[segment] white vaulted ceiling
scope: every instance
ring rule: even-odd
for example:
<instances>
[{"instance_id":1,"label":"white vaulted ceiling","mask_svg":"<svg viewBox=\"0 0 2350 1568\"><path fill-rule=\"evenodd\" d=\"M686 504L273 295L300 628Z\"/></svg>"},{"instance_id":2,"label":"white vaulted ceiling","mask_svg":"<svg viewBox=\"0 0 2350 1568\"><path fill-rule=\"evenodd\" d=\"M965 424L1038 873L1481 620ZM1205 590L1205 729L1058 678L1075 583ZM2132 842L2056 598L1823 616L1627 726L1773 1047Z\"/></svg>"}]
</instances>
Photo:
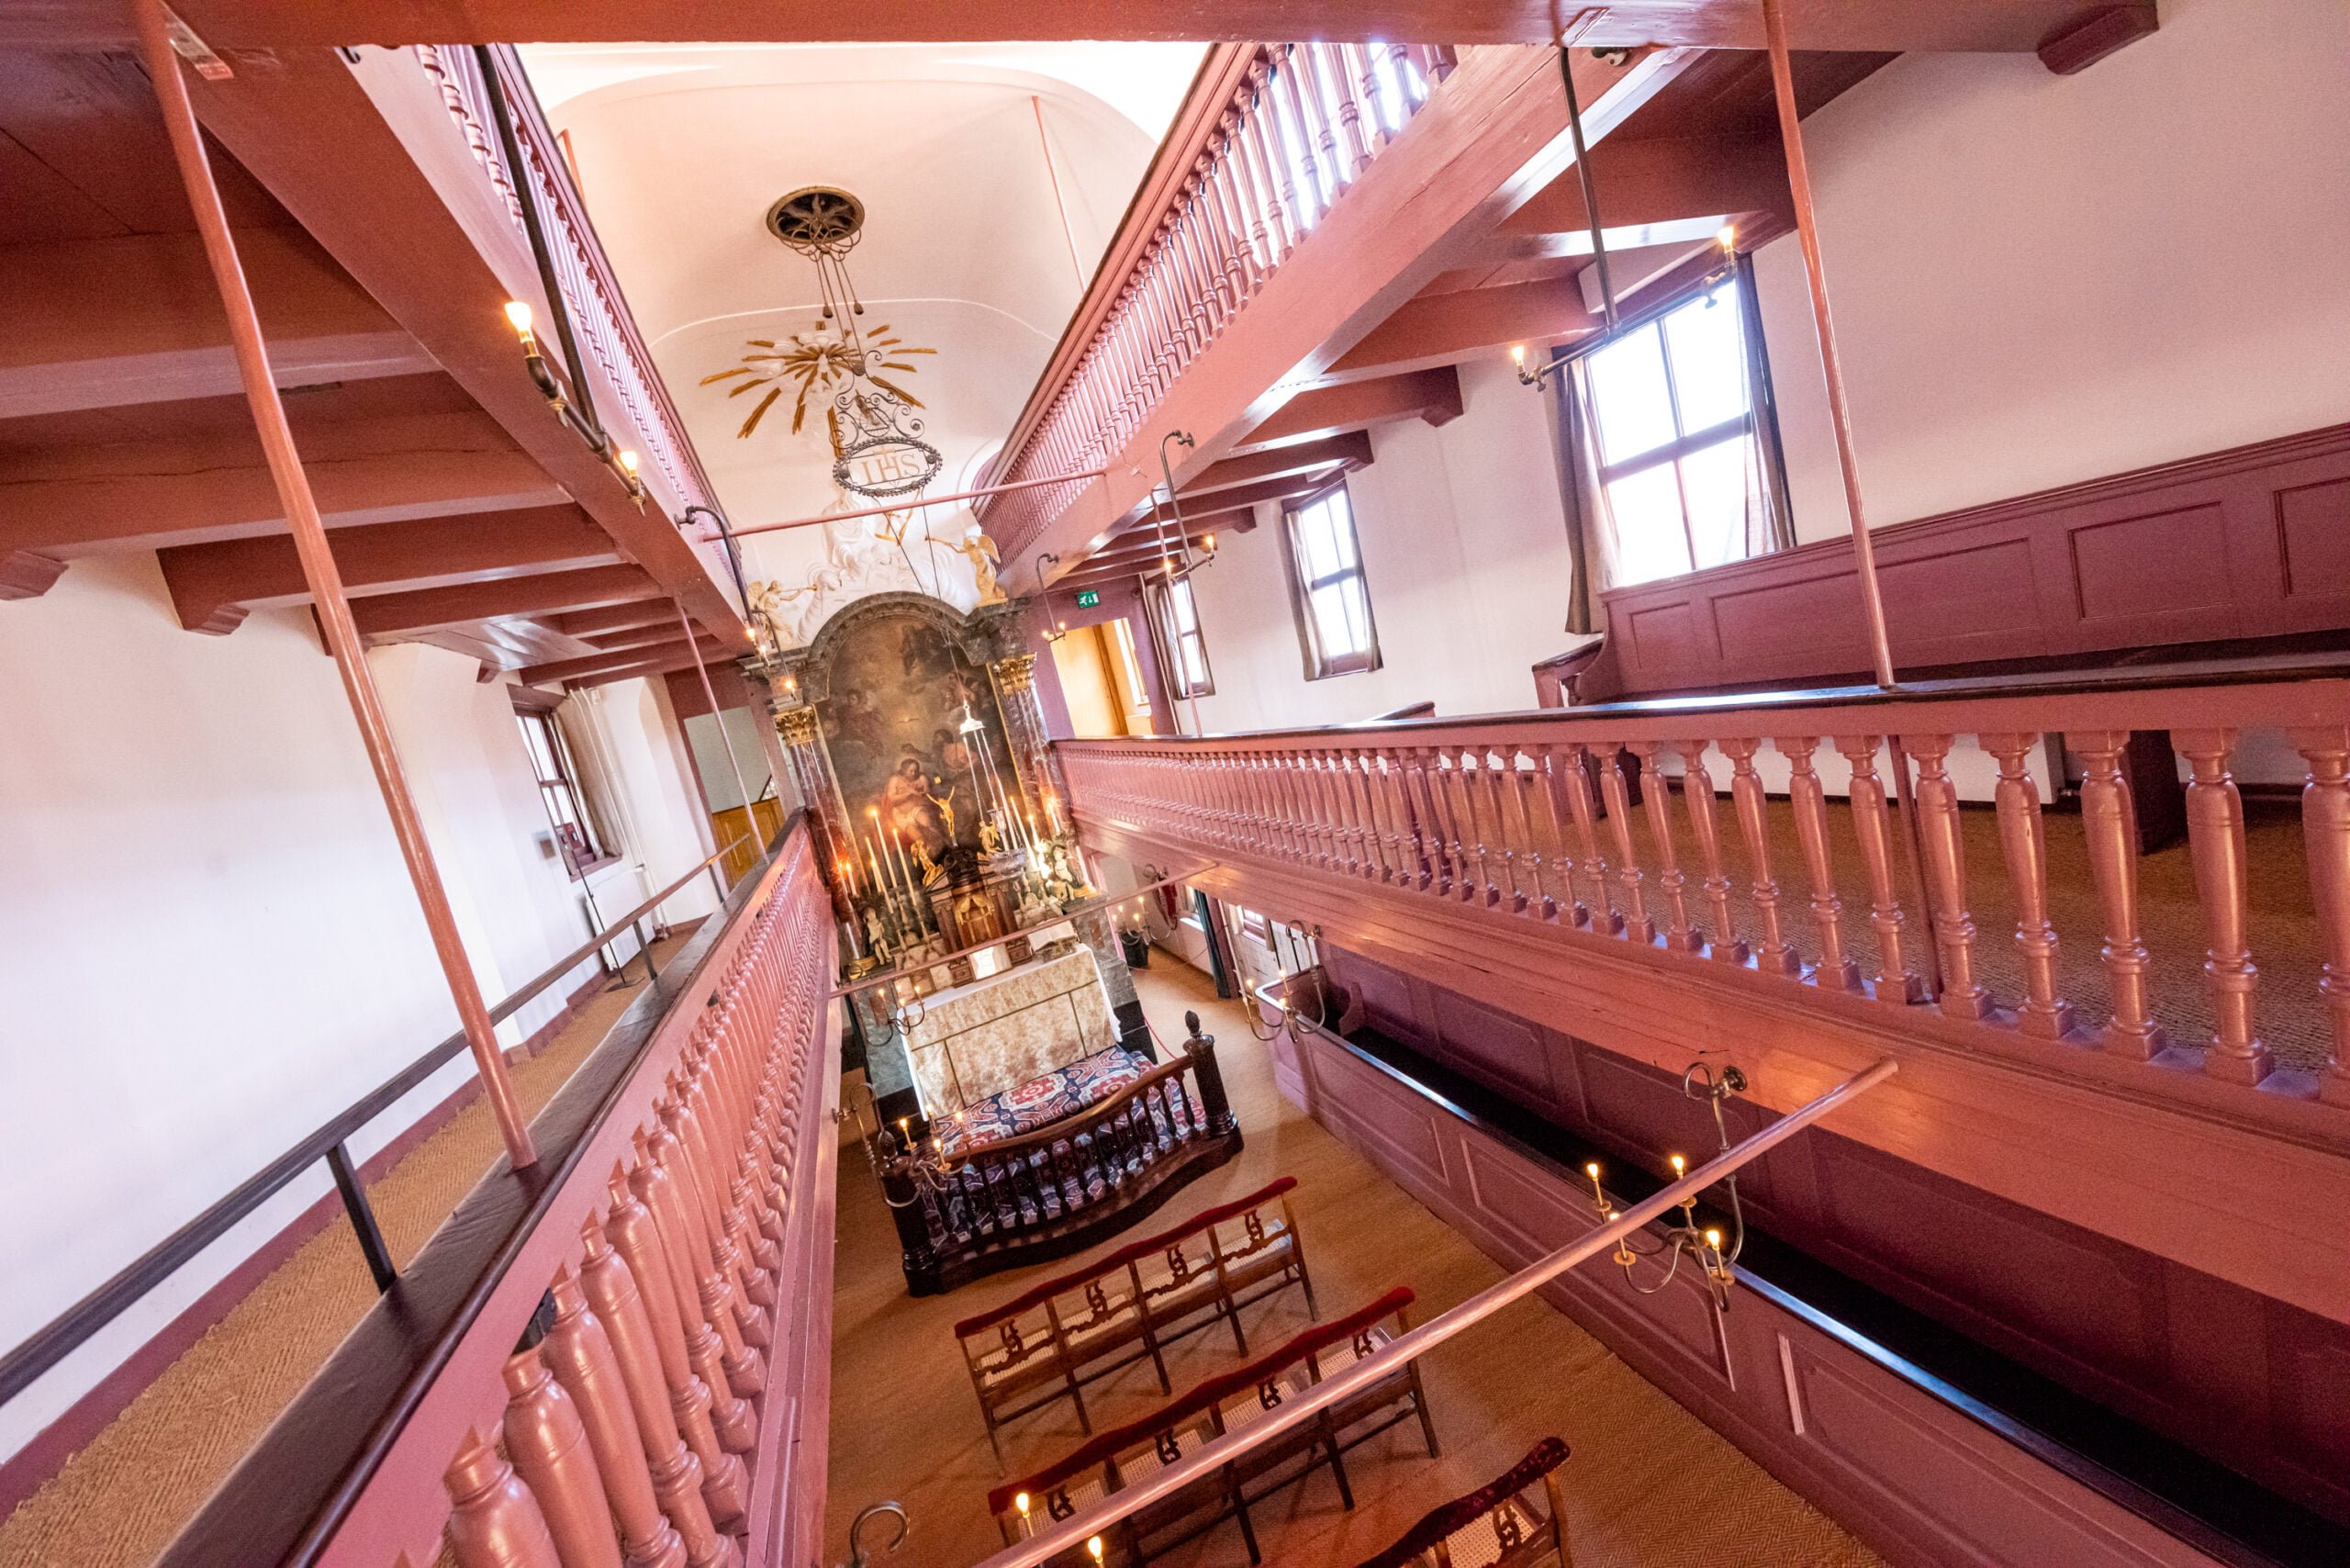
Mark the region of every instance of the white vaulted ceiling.
<instances>
[{"instance_id":1,"label":"white vaulted ceiling","mask_svg":"<svg viewBox=\"0 0 2350 1568\"><path fill-rule=\"evenodd\" d=\"M817 325L815 270L767 232L762 218L775 198L808 185L839 185L866 203L866 231L849 260L868 327L885 322L911 344L936 349L906 381L946 463L934 493L950 491L1005 436L1080 296L1201 60L1197 45L545 46L523 53L550 120L565 136L591 213L639 325L731 515L739 526L811 514L834 498L819 399L811 399L807 430L792 436L789 390L747 441L735 434L759 393L733 398L701 379L736 364L747 339L780 340ZM746 540L751 576L797 582L823 559L819 530Z\"/></svg>"}]
</instances>

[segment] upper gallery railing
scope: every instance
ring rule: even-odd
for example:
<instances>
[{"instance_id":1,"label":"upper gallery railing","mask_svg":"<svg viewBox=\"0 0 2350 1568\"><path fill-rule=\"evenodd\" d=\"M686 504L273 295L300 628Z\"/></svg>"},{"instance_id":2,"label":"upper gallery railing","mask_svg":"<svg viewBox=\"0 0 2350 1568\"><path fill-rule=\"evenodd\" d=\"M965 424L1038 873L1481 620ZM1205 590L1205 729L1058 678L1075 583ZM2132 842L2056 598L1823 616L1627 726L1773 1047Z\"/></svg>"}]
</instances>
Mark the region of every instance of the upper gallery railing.
<instances>
[{"instance_id":1,"label":"upper gallery railing","mask_svg":"<svg viewBox=\"0 0 2350 1568\"><path fill-rule=\"evenodd\" d=\"M528 198L546 242L548 258L583 355L594 364L594 380L615 399L628 429L610 431L618 445L635 447L647 480L666 493L667 515L682 520L689 507L715 508L714 491L632 315L553 129L548 125L516 51L506 45L491 50L524 167L520 180L505 154L476 54L470 49L417 46L415 55L439 84L443 104L491 185L498 192L520 242L530 241L521 202ZM565 364L562 369L576 386L588 371L584 365Z\"/></svg>"},{"instance_id":2,"label":"upper gallery railing","mask_svg":"<svg viewBox=\"0 0 2350 1568\"><path fill-rule=\"evenodd\" d=\"M2295 670L2172 666L2096 682L2063 677L1752 695L1193 739L1056 742L1081 825L1193 850L1238 868L1253 860L1307 877L1472 913L1470 918L1606 938L1675 961L1729 966L1798 986L1937 1012L1969 1041L2066 1042L2114 1059L2099 1075L2251 1113L2292 1099L2350 1107L2350 682L2313 663ZM2291 902L2265 936L2312 929L2314 941L2276 967L2295 989L2272 992L2302 1037L2288 1060L2262 1040L2244 810L2231 768L2244 731L2277 732L2303 773L2298 832L2315 926L2300 928L2291 861L2269 864L2264 887ZM2123 756L2134 734L2160 734L2184 767L2191 883L2200 930L2149 925L2140 890L2135 806ZM1951 770L1954 742L1970 735L1996 767L1997 837L2011 931L1977 932L1959 801ZM2038 746L2056 736L2082 763L2078 812L2061 859L2085 865L2093 896L2053 915ZM2097 942L2102 979L2067 996L2059 943ZM1864 935L1846 910L1839 844L1857 849ZM1910 768L1915 853L1887 794L1898 769ZM1820 765L1837 757L1849 771L1848 795L1832 810ZM1744 853L1733 882L1724 834L1735 832ZM1769 803L1762 771L1787 794L1784 808ZM2152 983L2193 973L2200 986ZM1984 970L2008 975L1995 996Z\"/></svg>"},{"instance_id":3,"label":"upper gallery railing","mask_svg":"<svg viewBox=\"0 0 2350 1568\"><path fill-rule=\"evenodd\" d=\"M259 1562L391 1568L452 1559L463 1568L598 1562L811 1562L822 1547L831 1357L830 1336L837 1091L834 929L803 817L762 874L737 888L532 1124L542 1159L524 1171L493 1169L160 1561L164 1568Z\"/></svg>"},{"instance_id":4,"label":"upper gallery railing","mask_svg":"<svg viewBox=\"0 0 2350 1568\"><path fill-rule=\"evenodd\" d=\"M1184 369L1210 345L1424 103L1453 64L1446 47L1371 43L1230 45L1213 52L1060 344L1015 425L992 482L1012 483L1098 467L1125 446ZM1001 494L981 504L978 513L1007 558L1021 553L1082 490L1083 479Z\"/></svg>"}]
</instances>

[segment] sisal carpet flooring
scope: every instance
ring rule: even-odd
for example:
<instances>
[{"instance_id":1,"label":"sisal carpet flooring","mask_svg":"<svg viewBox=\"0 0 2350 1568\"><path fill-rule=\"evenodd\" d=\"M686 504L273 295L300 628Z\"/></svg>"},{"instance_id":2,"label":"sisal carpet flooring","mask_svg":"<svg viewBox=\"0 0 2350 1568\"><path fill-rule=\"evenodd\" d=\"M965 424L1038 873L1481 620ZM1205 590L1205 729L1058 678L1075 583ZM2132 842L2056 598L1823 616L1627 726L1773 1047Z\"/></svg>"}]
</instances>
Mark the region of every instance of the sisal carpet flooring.
<instances>
[{"instance_id":1,"label":"sisal carpet flooring","mask_svg":"<svg viewBox=\"0 0 2350 1568\"><path fill-rule=\"evenodd\" d=\"M1561 1435L1574 1451L1563 1473L1577 1568L1836 1568L1878 1562L1873 1554L1548 1305L1529 1298L1428 1355L1423 1368L1443 1457L1431 1462L1408 1422L1348 1455L1358 1507L1345 1511L1325 1471L1253 1510L1268 1563L1350 1563L1388 1543L1431 1506L1488 1482L1544 1435ZM1002 1544L984 1498L998 1476L950 1325L1076 1261L1055 1262L917 1302L905 1294L893 1227L860 1150L842 1151L827 1561L845 1556L847 1522L860 1506L889 1496L907 1505L912 1533L891 1563L931 1568L973 1563ZM1191 1184L1144 1225L1156 1228L1288 1172L1300 1179L1293 1201L1325 1315L1348 1310L1401 1282L1418 1292L1417 1322L1497 1282L1502 1271L1433 1215L1278 1094L1266 1052L1232 1003L1217 1002L1205 977L1162 956L1136 981L1160 1036L1177 1040L1185 1007L1200 1011L1248 1139L1242 1157ZM1005 1436L1014 1467L1041 1465L1082 1439L1065 1403L1015 1422ZM1089 1408L1103 1425L1144 1413L1159 1398L1147 1363L1088 1389ZM1229 1338L1207 1332L1186 1340L1169 1356L1178 1391L1237 1362ZM1163 1559L1171 1568L1242 1568L1248 1559L1237 1528L1227 1524ZM1249 1310L1251 1344L1269 1347L1309 1321L1294 1291Z\"/></svg>"},{"instance_id":2,"label":"sisal carpet flooring","mask_svg":"<svg viewBox=\"0 0 2350 1568\"><path fill-rule=\"evenodd\" d=\"M2280 1065L2312 1070L2323 1065L2329 1047L2328 1022L2317 989L2322 964L2296 803L2247 801L2249 946L2258 972L2258 1029ZM2210 1038L2215 1022L2202 969L2208 941L2185 839L2136 861L2142 938L2154 959L2149 982L2152 1010L2174 1046L2198 1051ZM2077 813L2051 810L2044 816L2050 919L2058 935L2057 989L2075 1008L2076 1028L2100 1029L2111 1015L2110 991L2099 955L2106 930ZM2012 885L2007 874L1994 811L1969 806L1960 815L1976 973L1997 1003L2011 1008L2025 991ZM1841 801L1830 801L1830 840L1845 946L1870 981L1879 974L1880 948L1850 812ZM1809 965L1820 955L1806 870L1789 803L1774 799L1766 816L1782 931ZM1735 933L1752 942L1761 931L1751 900L1751 872L1729 798L1724 793L1718 805ZM1677 782L1673 815L1690 919L1711 935L1712 919ZM1896 842L1896 875L1904 912L1901 941L1908 971L1925 975L1930 936ZM1656 863L1644 807L1636 809L1635 842L1645 868ZM1666 906L1651 869L1644 887L1648 913L1663 928Z\"/></svg>"},{"instance_id":3,"label":"sisal carpet flooring","mask_svg":"<svg viewBox=\"0 0 2350 1568\"><path fill-rule=\"evenodd\" d=\"M0 1524L0 1568L140 1568L151 1563L377 1299L353 1233L337 1207L329 1224L232 1308L52 1478ZM485 1103L476 1098L406 1156L368 1193L395 1260L405 1266L491 1165L503 1148ZM541 1054L515 1066L512 1075L525 1111L535 1115L640 992L640 986L609 989L591 996ZM665 963L682 937L655 943L655 961Z\"/></svg>"}]
</instances>

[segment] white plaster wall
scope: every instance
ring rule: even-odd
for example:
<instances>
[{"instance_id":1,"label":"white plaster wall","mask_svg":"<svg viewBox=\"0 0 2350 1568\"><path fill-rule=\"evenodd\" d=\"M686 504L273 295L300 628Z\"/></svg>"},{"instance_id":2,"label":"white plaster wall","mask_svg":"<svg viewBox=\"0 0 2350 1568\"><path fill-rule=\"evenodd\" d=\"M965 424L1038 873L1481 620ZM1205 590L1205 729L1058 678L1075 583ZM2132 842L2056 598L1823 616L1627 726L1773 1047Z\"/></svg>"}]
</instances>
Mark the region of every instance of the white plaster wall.
<instances>
[{"instance_id":1,"label":"white plaster wall","mask_svg":"<svg viewBox=\"0 0 2350 1568\"><path fill-rule=\"evenodd\" d=\"M1285 577L1277 507L1261 506L1256 530L1221 540L1219 560L1192 579L1217 691L1201 700L1201 722L1210 733L1360 720L1425 700L1447 716L1533 707L1532 665L1569 645L1563 628L1572 574L1547 398L1520 386L1506 359L1461 365L1465 412L1440 428L1416 421L1373 431L1374 462L1348 481L1384 664L1379 670L1308 682Z\"/></svg>"},{"instance_id":2,"label":"white plaster wall","mask_svg":"<svg viewBox=\"0 0 2350 1568\"><path fill-rule=\"evenodd\" d=\"M44 598L0 606L0 971L9 1002L0 1032L0 1128L13 1177L0 1179L0 1344L16 1344L455 1028L455 1014L332 664L321 652L305 611L257 611L230 637L202 637L180 630L151 554L78 561ZM538 850L547 830L504 689L476 682L474 663L434 648L390 647L370 658L484 991L494 1001L583 939L567 877ZM13 1452L330 1186L322 1166L298 1181L0 1412L0 1456ZM364 1159L472 1076L461 1057L352 1141ZM674 774L647 774L645 814L682 814ZM564 984L506 1031L516 1038L562 1005Z\"/></svg>"},{"instance_id":3,"label":"white plaster wall","mask_svg":"<svg viewBox=\"0 0 2350 1568\"><path fill-rule=\"evenodd\" d=\"M2350 420L2350 8L2333 0L2162 0L2159 31L2072 77L2053 76L2030 55L1913 54L1899 59L1805 120L1823 253L1850 396L1865 511L1876 526ZM1799 539L1829 538L1849 531L1796 242L1791 235L1762 249L1756 262Z\"/></svg>"},{"instance_id":4,"label":"white plaster wall","mask_svg":"<svg viewBox=\"0 0 2350 1568\"><path fill-rule=\"evenodd\" d=\"M633 856L643 868L646 894L669 884L716 849L662 683L640 678L591 689L572 698L567 707L577 712L626 821ZM678 924L714 913L718 903L711 879L704 876L689 882L664 902L658 912L664 923Z\"/></svg>"}]
</instances>

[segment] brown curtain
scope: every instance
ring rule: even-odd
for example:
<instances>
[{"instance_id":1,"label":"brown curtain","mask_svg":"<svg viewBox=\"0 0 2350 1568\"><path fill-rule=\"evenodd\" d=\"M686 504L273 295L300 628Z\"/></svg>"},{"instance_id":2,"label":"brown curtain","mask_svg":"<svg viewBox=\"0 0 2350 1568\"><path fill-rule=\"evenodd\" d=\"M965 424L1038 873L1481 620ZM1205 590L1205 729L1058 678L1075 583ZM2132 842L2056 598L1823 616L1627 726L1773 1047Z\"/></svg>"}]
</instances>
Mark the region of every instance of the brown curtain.
<instances>
[{"instance_id":1,"label":"brown curtain","mask_svg":"<svg viewBox=\"0 0 2350 1568\"><path fill-rule=\"evenodd\" d=\"M1562 353L1553 351L1557 440L1561 490L1566 520L1573 579L1564 631L1583 635L1599 632L1605 624L1598 596L1613 578L1607 566L1613 556L1607 532L1606 502L1596 484L1597 458L1588 418L1581 360L1567 362Z\"/></svg>"},{"instance_id":2,"label":"brown curtain","mask_svg":"<svg viewBox=\"0 0 2350 1568\"><path fill-rule=\"evenodd\" d=\"M1736 262L1750 404L1756 438L1749 487L1747 551L1751 555L1792 548L1796 543L1789 506L1783 450L1751 253L1740 253Z\"/></svg>"}]
</instances>

